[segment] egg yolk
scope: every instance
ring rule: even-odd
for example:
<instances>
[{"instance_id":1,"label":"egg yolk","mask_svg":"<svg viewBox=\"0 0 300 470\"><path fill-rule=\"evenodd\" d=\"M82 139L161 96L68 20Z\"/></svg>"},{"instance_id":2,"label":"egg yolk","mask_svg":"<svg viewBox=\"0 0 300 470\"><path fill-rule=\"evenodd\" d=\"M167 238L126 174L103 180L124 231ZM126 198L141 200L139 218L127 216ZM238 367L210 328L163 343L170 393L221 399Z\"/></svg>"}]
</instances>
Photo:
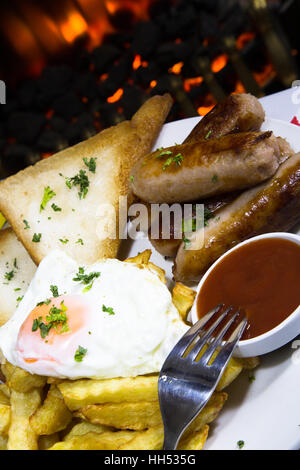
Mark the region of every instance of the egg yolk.
<instances>
[{"instance_id":1,"label":"egg yolk","mask_svg":"<svg viewBox=\"0 0 300 470\"><path fill-rule=\"evenodd\" d=\"M39 361L53 361L58 362L60 356L62 360L71 354L74 358L74 349L76 346L76 340L81 331L87 323L89 312L88 306L82 300L79 296L62 295L35 307L31 312L23 323L20 329L17 340L17 351L24 361L28 363L33 363Z\"/></svg>"}]
</instances>

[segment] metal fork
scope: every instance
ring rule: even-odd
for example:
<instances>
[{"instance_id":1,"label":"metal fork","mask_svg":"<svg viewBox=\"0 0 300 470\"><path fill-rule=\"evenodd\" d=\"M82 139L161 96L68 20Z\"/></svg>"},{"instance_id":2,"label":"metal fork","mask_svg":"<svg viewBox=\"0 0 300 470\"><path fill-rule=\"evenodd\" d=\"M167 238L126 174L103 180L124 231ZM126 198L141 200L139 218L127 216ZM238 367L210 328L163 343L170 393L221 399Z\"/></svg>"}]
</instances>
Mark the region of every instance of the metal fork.
<instances>
[{"instance_id":1,"label":"metal fork","mask_svg":"<svg viewBox=\"0 0 300 470\"><path fill-rule=\"evenodd\" d=\"M164 450L175 450L179 440L183 433L189 425L205 406L215 389L231 357L233 352L247 325L246 317L241 320L228 340L223 343L224 336L241 312L237 311L233 314L233 308L229 307L219 316L225 305L218 305L191 327L175 346L163 364L160 374L158 384L159 399L164 428ZM226 319L226 322L216 337L212 336L220 323ZM207 330L203 329L211 319L217 318ZM198 361L198 356L206 344L207 348ZM212 356L217 352L215 359L211 362Z\"/></svg>"}]
</instances>

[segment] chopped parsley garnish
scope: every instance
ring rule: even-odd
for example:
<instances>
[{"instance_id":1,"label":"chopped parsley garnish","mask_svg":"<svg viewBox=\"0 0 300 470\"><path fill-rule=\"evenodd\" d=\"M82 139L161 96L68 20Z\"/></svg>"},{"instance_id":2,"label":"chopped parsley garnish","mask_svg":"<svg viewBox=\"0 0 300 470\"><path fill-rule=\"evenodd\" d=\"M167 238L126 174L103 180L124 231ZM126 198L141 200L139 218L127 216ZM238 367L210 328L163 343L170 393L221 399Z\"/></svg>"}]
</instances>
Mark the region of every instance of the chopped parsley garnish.
<instances>
[{"instance_id":1,"label":"chopped parsley garnish","mask_svg":"<svg viewBox=\"0 0 300 470\"><path fill-rule=\"evenodd\" d=\"M115 315L115 313L112 307L106 307L103 303L102 307L102 311L105 312L109 313L109 315Z\"/></svg>"},{"instance_id":2,"label":"chopped parsley garnish","mask_svg":"<svg viewBox=\"0 0 300 470\"><path fill-rule=\"evenodd\" d=\"M82 239L80 238L75 242L78 244L84 245L84 243Z\"/></svg>"},{"instance_id":3,"label":"chopped parsley garnish","mask_svg":"<svg viewBox=\"0 0 300 470\"><path fill-rule=\"evenodd\" d=\"M16 269L18 269L17 263L17 259L15 257L14 259L14 263L13 264Z\"/></svg>"},{"instance_id":4,"label":"chopped parsley garnish","mask_svg":"<svg viewBox=\"0 0 300 470\"><path fill-rule=\"evenodd\" d=\"M82 362L82 361L85 356L87 352L87 349L83 348L82 346L78 346L78 348L75 353L74 358L76 362Z\"/></svg>"},{"instance_id":5,"label":"chopped parsley garnish","mask_svg":"<svg viewBox=\"0 0 300 470\"><path fill-rule=\"evenodd\" d=\"M50 289L52 293L53 297L59 297L58 288L58 287L54 285L50 285Z\"/></svg>"},{"instance_id":6,"label":"chopped parsley garnish","mask_svg":"<svg viewBox=\"0 0 300 470\"><path fill-rule=\"evenodd\" d=\"M241 449L244 447L245 443L243 440L239 440L237 443L238 448Z\"/></svg>"},{"instance_id":7,"label":"chopped parsley garnish","mask_svg":"<svg viewBox=\"0 0 300 470\"><path fill-rule=\"evenodd\" d=\"M133 182L134 181L134 177L132 174L130 177L130 182Z\"/></svg>"},{"instance_id":8,"label":"chopped parsley garnish","mask_svg":"<svg viewBox=\"0 0 300 470\"><path fill-rule=\"evenodd\" d=\"M34 233L32 240L32 242L36 242L36 243L40 242L42 234L41 236L41 233L38 234Z\"/></svg>"},{"instance_id":9,"label":"chopped parsley garnish","mask_svg":"<svg viewBox=\"0 0 300 470\"><path fill-rule=\"evenodd\" d=\"M218 181L218 175L216 174L214 174L212 178L212 182L215 183Z\"/></svg>"},{"instance_id":10,"label":"chopped parsley garnish","mask_svg":"<svg viewBox=\"0 0 300 470\"><path fill-rule=\"evenodd\" d=\"M18 296L16 300L18 301L16 302L20 302L23 298L25 296L20 296L19 297Z\"/></svg>"},{"instance_id":11,"label":"chopped parsley garnish","mask_svg":"<svg viewBox=\"0 0 300 470\"><path fill-rule=\"evenodd\" d=\"M30 226L27 220L24 219L23 222L25 226L24 229L30 229Z\"/></svg>"},{"instance_id":12,"label":"chopped parsley garnish","mask_svg":"<svg viewBox=\"0 0 300 470\"><path fill-rule=\"evenodd\" d=\"M195 232L196 230L197 225L197 221L196 219L192 219L184 220L183 218L182 223L182 232L185 233Z\"/></svg>"},{"instance_id":13,"label":"chopped parsley garnish","mask_svg":"<svg viewBox=\"0 0 300 470\"><path fill-rule=\"evenodd\" d=\"M198 219L196 218L192 218L187 220L182 219L182 232L185 233L189 233L194 232L198 229L196 228L201 228L199 223L198 227L197 227L197 223ZM213 212L209 209L205 207L204 210L204 227L208 225L209 218L210 219L215 217L215 216ZM201 223L202 225L202 220Z\"/></svg>"},{"instance_id":14,"label":"chopped parsley garnish","mask_svg":"<svg viewBox=\"0 0 300 470\"><path fill-rule=\"evenodd\" d=\"M183 237L184 247L184 249L187 249L188 245L192 242L190 240L185 237Z\"/></svg>"},{"instance_id":15,"label":"chopped parsley garnish","mask_svg":"<svg viewBox=\"0 0 300 470\"><path fill-rule=\"evenodd\" d=\"M49 330L47 326L43 321L42 323L42 318L41 316L38 318L33 320L32 328L32 332L36 332L39 328L40 330L40 334L43 339L49 334Z\"/></svg>"},{"instance_id":16,"label":"chopped parsley garnish","mask_svg":"<svg viewBox=\"0 0 300 470\"><path fill-rule=\"evenodd\" d=\"M215 216L213 212L209 209L205 207L204 210L204 226L207 226L208 224L209 219L214 218Z\"/></svg>"},{"instance_id":17,"label":"chopped parsley garnish","mask_svg":"<svg viewBox=\"0 0 300 470\"><path fill-rule=\"evenodd\" d=\"M212 132L212 130L209 130L206 135L205 138L207 140L208 140Z\"/></svg>"},{"instance_id":18,"label":"chopped parsley garnish","mask_svg":"<svg viewBox=\"0 0 300 470\"><path fill-rule=\"evenodd\" d=\"M80 170L78 174L73 177L66 177L66 184L69 189L73 189L71 188L74 187L79 186L79 190L78 195L80 199L81 199L85 198L88 192L89 184L89 180L85 170ZM59 175L63 176L62 174Z\"/></svg>"},{"instance_id":19,"label":"chopped parsley garnish","mask_svg":"<svg viewBox=\"0 0 300 470\"><path fill-rule=\"evenodd\" d=\"M46 299L45 301L42 301L36 304L38 305L35 306L48 305L49 305L51 301L50 299Z\"/></svg>"},{"instance_id":20,"label":"chopped parsley garnish","mask_svg":"<svg viewBox=\"0 0 300 470\"><path fill-rule=\"evenodd\" d=\"M16 288L14 289L15 293L16 291L20 291L22 289L20 288Z\"/></svg>"},{"instance_id":21,"label":"chopped parsley garnish","mask_svg":"<svg viewBox=\"0 0 300 470\"><path fill-rule=\"evenodd\" d=\"M176 156L170 157L166 160L162 168L164 172L172 163L174 163L178 166L181 166L182 160L183 162L183 157L181 153L178 153Z\"/></svg>"},{"instance_id":22,"label":"chopped parsley garnish","mask_svg":"<svg viewBox=\"0 0 300 470\"><path fill-rule=\"evenodd\" d=\"M9 281L14 277L15 272L13 269L12 271L5 273L4 278L5 276L5 279Z\"/></svg>"},{"instance_id":23,"label":"chopped parsley garnish","mask_svg":"<svg viewBox=\"0 0 300 470\"><path fill-rule=\"evenodd\" d=\"M51 205L51 207L55 212L60 211L61 211L63 210L54 203Z\"/></svg>"},{"instance_id":24,"label":"chopped parsley garnish","mask_svg":"<svg viewBox=\"0 0 300 470\"><path fill-rule=\"evenodd\" d=\"M69 331L69 328L67 324L68 319L66 313L67 309L62 300L61 305L61 309L54 306L49 310L49 314L46 317L46 323L43 321L41 316L38 318L33 320L32 331L33 332L40 330L40 335L44 340L48 335L51 329L54 328L58 334L61 334ZM59 326L60 328L58 332Z\"/></svg>"},{"instance_id":25,"label":"chopped parsley garnish","mask_svg":"<svg viewBox=\"0 0 300 470\"><path fill-rule=\"evenodd\" d=\"M84 293L88 292L92 287L93 286L93 282L90 282L92 283L88 285L81 291Z\"/></svg>"},{"instance_id":26,"label":"chopped parsley garnish","mask_svg":"<svg viewBox=\"0 0 300 470\"><path fill-rule=\"evenodd\" d=\"M69 241L69 239L59 239L60 242L64 244L67 244Z\"/></svg>"},{"instance_id":27,"label":"chopped parsley garnish","mask_svg":"<svg viewBox=\"0 0 300 470\"><path fill-rule=\"evenodd\" d=\"M256 380L256 378L254 374L252 372L250 375L249 373L248 379L250 383L251 383Z\"/></svg>"},{"instance_id":28,"label":"chopped parsley garnish","mask_svg":"<svg viewBox=\"0 0 300 470\"><path fill-rule=\"evenodd\" d=\"M173 152L169 150L166 150L162 151L158 156L157 154L156 158L160 158L164 156L168 156L172 155ZM160 150L159 148L158 150Z\"/></svg>"},{"instance_id":29,"label":"chopped parsley garnish","mask_svg":"<svg viewBox=\"0 0 300 470\"><path fill-rule=\"evenodd\" d=\"M40 207L40 212L46 208L47 203L57 194L48 186L44 188L44 193L42 201Z\"/></svg>"},{"instance_id":30,"label":"chopped parsley garnish","mask_svg":"<svg viewBox=\"0 0 300 470\"><path fill-rule=\"evenodd\" d=\"M73 277L73 281L80 282L86 285L90 284L94 279L100 277L100 272L94 272L87 274L84 273L85 269L83 267L79 267L79 270L74 279Z\"/></svg>"},{"instance_id":31,"label":"chopped parsley garnish","mask_svg":"<svg viewBox=\"0 0 300 470\"><path fill-rule=\"evenodd\" d=\"M94 158L90 158L89 162L87 158L83 158L83 161L88 168L92 173L95 173L96 171L96 159Z\"/></svg>"}]
</instances>

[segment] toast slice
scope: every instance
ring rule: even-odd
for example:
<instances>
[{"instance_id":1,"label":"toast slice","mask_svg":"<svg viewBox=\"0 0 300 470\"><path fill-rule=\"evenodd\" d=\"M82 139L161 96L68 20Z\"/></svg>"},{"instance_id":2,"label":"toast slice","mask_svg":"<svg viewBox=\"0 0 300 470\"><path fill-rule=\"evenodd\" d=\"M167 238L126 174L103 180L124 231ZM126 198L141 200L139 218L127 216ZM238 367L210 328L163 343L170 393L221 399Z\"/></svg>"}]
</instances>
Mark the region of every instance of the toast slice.
<instances>
[{"instance_id":1,"label":"toast slice","mask_svg":"<svg viewBox=\"0 0 300 470\"><path fill-rule=\"evenodd\" d=\"M19 302L26 291L31 281L36 270L36 266L23 246L19 241L11 228L0 230L0 326L4 324L13 314Z\"/></svg>"},{"instance_id":2,"label":"toast slice","mask_svg":"<svg viewBox=\"0 0 300 470\"><path fill-rule=\"evenodd\" d=\"M53 249L60 248L80 263L89 264L103 258L116 257L120 242L118 235L119 218L118 213L120 196L128 196L129 202L133 199L130 187L130 173L133 166L141 157L149 152L154 144L172 104L171 96L167 94L163 96L155 96L146 101L130 121L126 121L104 130L91 138L37 163L4 180L0 185L0 210L4 215L36 264L37 264ZM117 230L114 234L114 222ZM126 218L121 224L126 224Z\"/></svg>"}]
</instances>

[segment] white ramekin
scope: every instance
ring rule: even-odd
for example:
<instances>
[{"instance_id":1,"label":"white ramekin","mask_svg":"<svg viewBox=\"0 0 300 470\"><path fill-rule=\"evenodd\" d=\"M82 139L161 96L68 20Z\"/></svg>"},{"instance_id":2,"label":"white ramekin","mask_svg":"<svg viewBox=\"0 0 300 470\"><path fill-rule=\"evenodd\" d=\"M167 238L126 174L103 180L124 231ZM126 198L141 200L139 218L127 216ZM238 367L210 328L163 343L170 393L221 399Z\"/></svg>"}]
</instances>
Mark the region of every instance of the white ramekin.
<instances>
[{"instance_id":1,"label":"white ramekin","mask_svg":"<svg viewBox=\"0 0 300 470\"><path fill-rule=\"evenodd\" d=\"M282 322L277 326L271 330L259 336L246 340L241 340L235 351L234 355L240 357L250 357L265 354L281 347L293 339L300 334L300 304L299 307ZM258 240L272 238L270 239L278 238L292 241L300 245L300 236L295 234L284 232L277 232L257 236L240 243L220 257L208 270L202 278L197 287L197 294L190 315L193 324L198 321L197 306L198 297L201 293L201 289L205 281L217 264L221 262L228 255L242 246L254 242ZM267 262L266 260L262 260L262 262Z\"/></svg>"}]
</instances>

